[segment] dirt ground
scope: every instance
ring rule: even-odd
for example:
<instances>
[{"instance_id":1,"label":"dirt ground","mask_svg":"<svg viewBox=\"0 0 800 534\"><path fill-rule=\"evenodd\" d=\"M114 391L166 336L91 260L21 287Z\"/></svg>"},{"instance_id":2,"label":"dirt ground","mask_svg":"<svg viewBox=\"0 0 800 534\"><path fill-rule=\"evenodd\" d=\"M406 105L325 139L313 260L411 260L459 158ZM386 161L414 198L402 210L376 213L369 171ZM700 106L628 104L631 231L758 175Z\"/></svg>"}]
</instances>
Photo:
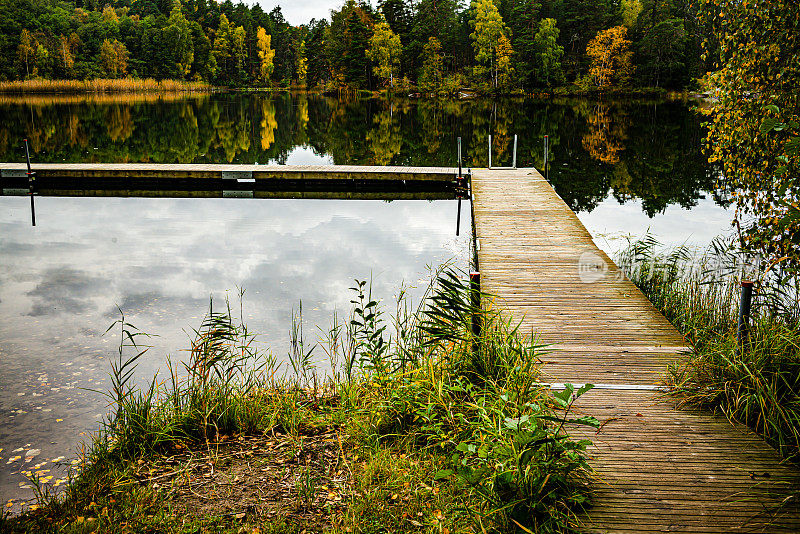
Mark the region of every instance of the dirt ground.
<instances>
[{"instance_id":1,"label":"dirt ground","mask_svg":"<svg viewBox=\"0 0 800 534\"><path fill-rule=\"evenodd\" d=\"M136 474L138 481L160 491L176 514L230 516L243 521L262 524L279 517L312 531L323 530L343 507L343 503L350 491L351 463L337 433L328 429L318 433L294 436L278 433L254 436L221 437L198 450L187 451L140 464Z\"/></svg>"}]
</instances>

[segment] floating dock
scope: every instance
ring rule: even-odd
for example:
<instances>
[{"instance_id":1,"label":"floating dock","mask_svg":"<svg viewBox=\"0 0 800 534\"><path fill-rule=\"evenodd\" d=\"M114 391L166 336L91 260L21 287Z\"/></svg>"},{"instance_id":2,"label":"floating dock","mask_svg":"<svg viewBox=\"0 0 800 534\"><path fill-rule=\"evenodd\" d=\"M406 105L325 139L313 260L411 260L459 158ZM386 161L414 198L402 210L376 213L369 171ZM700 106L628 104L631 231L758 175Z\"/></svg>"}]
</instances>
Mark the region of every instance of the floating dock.
<instances>
[{"instance_id":1,"label":"floating dock","mask_svg":"<svg viewBox=\"0 0 800 534\"><path fill-rule=\"evenodd\" d=\"M451 168L411 167L317 166L219 165L183 164L96 164L32 164L32 170L35 174L34 191L41 196L189 197L294 198L371 198L387 200L400 199L441 199L454 198L459 171ZM26 165L22 163L0 163L0 195L28 195L30 186Z\"/></svg>"}]
</instances>

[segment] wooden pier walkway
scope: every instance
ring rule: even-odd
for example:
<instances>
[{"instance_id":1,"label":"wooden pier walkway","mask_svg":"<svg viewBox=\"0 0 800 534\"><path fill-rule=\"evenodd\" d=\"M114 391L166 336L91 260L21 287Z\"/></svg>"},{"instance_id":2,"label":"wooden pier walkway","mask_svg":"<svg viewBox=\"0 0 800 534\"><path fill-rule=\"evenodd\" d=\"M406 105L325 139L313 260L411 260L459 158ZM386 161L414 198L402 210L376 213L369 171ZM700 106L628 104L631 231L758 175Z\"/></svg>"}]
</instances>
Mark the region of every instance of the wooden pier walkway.
<instances>
[{"instance_id":1,"label":"wooden pier walkway","mask_svg":"<svg viewBox=\"0 0 800 534\"><path fill-rule=\"evenodd\" d=\"M653 389L660 384L668 364L688 349L682 337L596 245L580 221L535 169L499 170L472 170L473 203L482 289L494 295L527 332L536 333L555 350L545 356L544 377L551 382L593 383L600 386L580 399L579 409L600 419L602 427L585 433L595 443L590 452L599 477L596 503L584 519L591 532L693 532L716 533L741 532L800 532L800 513L793 492L800 492L800 470L781 463L776 452L744 427L732 425L724 418L693 410L674 409L674 403Z\"/></svg>"}]
</instances>

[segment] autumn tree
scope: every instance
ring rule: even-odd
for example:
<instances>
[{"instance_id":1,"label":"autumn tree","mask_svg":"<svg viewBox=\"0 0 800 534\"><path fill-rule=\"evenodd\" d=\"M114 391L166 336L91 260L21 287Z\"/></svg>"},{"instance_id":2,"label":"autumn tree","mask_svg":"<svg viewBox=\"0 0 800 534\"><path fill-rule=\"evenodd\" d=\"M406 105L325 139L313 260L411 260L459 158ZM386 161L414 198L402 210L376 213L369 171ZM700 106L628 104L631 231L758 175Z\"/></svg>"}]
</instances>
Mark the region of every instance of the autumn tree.
<instances>
[{"instance_id":1,"label":"autumn tree","mask_svg":"<svg viewBox=\"0 0 800 534\"><path fill-rule=\"evenodd\" d=\"M639 16L643 9L643 6L641 0L621 0L620 5L620 13L623 25L630 29L635 25Z\"/></svg>"},{"instance_id":2,"label":"autumn tree","mask_svg":"<svg viewBox=\"0 0 800 534\"><path fill-rule=\"evenodd\" d=\"M128 52L124 44L115 39L105 39L101 45L99 53L99 62L103 67L107 76L114 78L125 75L127 71L128 61Z\"/></svg>"},{"instance_id":3,"label":"autumn tree","mask_svg":"<svg viewBox=\"0 0 800 534\"><path fill-rule=\"evenodd\" d=\"M298 49L297 56L298 54L296 75L299 85L304 86L306 85L308 66L307 52L306 49L305 40L301 40Z\"/></svg>"},{"instance_id":4,"label":"autumn tree","mask_svg":"<svg viewBox=\"0 0 800 534\"><path fill-rule=\"evenodd\" d=\"M441 86L443 77L442 46L438 39L431 36L423 49L423 61L421 70L418 79L418 86L424 91L428 92L437 89Z\"/></svg>"},{"instance_id":5,"label":"autumn tree","mask_svg":"<svg viewBox=\"0 0 800 534\"><path fill-rule=\"evenodd\" d=\"M495 89L499 88L501 79L508 79L510 75L510 57L512 50L506 34L507 30L497 7L492 0L475 0L472 8L475 14L472 23L474 31L470 36L473 41L473 46L476 56L476 62L480 65L476 69L476 75L482 75L489 74L491 87ZM501 74L501 68L506 69Z\"/></svg>"},{"instance_id":6,"label":"autumn tree","mask_svg":"<svg viewBox=\"0 0 800 534\"><path fill-rule=\"evenodd\" d=\"M613 85L623 85L628 82L633 72L631 43L627 38L627 28L623 26L617 26L599 32L589 43L585 52L591 61L589 73L589 78L598 87L603 88Z\"/></svg>"},{"instance_id":7,"label":"autumn tree","mask_svg":"<svg viewBox=\"0 0 800 534\"><path fill-rule=\"evenodd\" d=\"M719 164L724 183L736 202L736 217L742 228L742 240L748 248L762 255L772 268L780 268L797 274L800 270L800 126L800 4L796 0L701 0L701 6L707 23L713 28L714 38L706 44L706 53L719 53L717 67L704 82L717 99L710 111L709 133L706 143L709 159Z\"/></svg>"},{"instance_id":8,"label":"autumn tree","mask_svg":"<svg viewBox=\"0 0 800 534\"><path fill-rule=\"evenodd\" d=\"M274 67L274 60L275 52L272 48L271 43L271 34L270 36L262 26L257 29L257 42L259 62L259 72L258 79L265 84L269 84Z\"/></svg>"},{"instance_id":9,"label":"autumn tree","mask_svg":"<svg viewBox=\"0 0 800 534\"><path fill-rule=\"evenodd\" d=\"M504 34L500 34L495 51L496 62L495 87L505 88L510 86L512 82L513 71L512 62L512 57L513 51L510 39Z\"/></svg>"},{"instance_id":10,"label":"autumn tree","mask_svg":"<svg viewBox=\"0 0 800 534\"><path fill-rule=\"evenodd\" d=\"M388 23L384 19L374 26L373 30L373 34L369 41L369 48L365 51L368 58L374 63L373 72L376 76L388 81L390 87L394 87L394 75L396 68L400 61L402 50L402 46L399 36L393 32Z\"/></svg>"},{"instance_id":11,"label":"autumn tree","mask_svg":"<svg viewBox=\"0 0 800 534\"><path fill-rule=\"evenodd\" d=\"M36 46L35 40L27 29L23 29L20 34L20 43L17 48L17 54L20 62L24 64L26 77L30 77L31 73L31 63L35 60ZM34 66L34 75L36 74Z\"/></svg>"},{"instance_id":12,"label":"autumn tree","mask_svg":"<svg viewBox=\"0 0 800 534\"><path fill-rule=\"evenodd\" d=\"M77 34L73 32L68 37L64 35L59 36L57 52L58 61L64 75L69 76L72 72L75 54L80 45L80 39Z\"/></svg>"}]
</instances>

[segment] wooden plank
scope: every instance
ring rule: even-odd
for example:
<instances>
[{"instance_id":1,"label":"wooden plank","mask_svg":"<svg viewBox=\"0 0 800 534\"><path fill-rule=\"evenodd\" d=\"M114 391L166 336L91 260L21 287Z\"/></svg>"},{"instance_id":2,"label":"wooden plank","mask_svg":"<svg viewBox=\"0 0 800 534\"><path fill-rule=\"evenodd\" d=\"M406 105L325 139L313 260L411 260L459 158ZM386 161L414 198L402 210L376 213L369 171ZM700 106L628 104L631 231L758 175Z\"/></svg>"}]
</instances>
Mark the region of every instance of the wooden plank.
<instances>
[{"instance_id":1,"label":"wooden plank","mask_svg":"<svg viewBox=\"0 0 800 534\"><path fill-rule=\"evenodd\" d=\"M550 382L601 383L618 387L655 386L667 379L667 366L690 350L679 333L622 274L610 258L596 246L579 220L538 172L532 169L494 170L477 169L472 175L473 205L482 289L495 296L492 305L504 309L518 321L521 329L548 346L541 353L543 380ZM674 531L720 533L733 531L800 532L800 511L794 498L781 508L782 501L800 488L800 471L794 466L781 463L776 452L746 429L701 411L676 409L675 401L649 391L594 389L579 400L575 411L596 416L602 423L601 430L575 428L572 434L594 441L588 452L597 474L595 503L582 518L588 531L634 533ZM587 260L603 268L591 272Z\"/></svg>"}]
</instances>

